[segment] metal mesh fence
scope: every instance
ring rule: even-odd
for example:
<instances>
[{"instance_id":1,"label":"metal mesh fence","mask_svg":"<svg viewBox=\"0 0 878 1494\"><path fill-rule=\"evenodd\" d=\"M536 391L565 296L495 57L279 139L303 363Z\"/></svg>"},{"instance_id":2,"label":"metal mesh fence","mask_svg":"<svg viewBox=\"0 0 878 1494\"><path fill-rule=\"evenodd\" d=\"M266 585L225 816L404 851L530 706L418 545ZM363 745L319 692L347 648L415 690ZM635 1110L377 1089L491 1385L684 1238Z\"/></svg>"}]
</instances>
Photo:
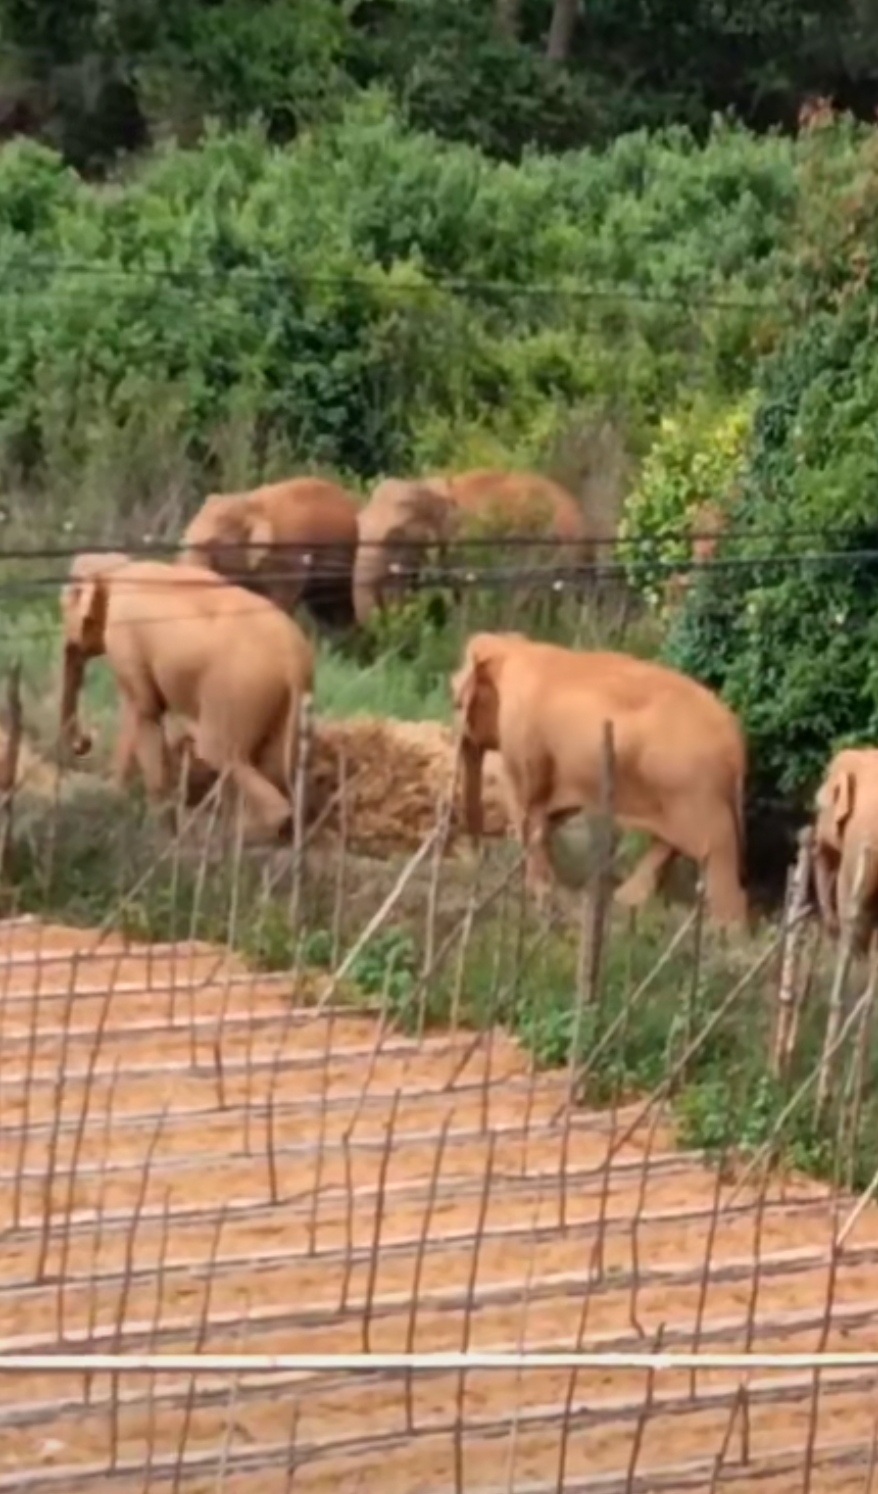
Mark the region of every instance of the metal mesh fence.
<instances>
[{"instance_id":1,"label":"metal mesh fence","mask_svg":"<svg viewBox=\"0 0 878 1494\"><path fill-rule=\"evenodd\" d=\"M824 948L806 913L803 857L784 912L749 941L730 943L707 927L699 899L650 917L610 911L600 865L583 895L562 892L540 913L523 894L518 854L501 834L478 864L461 854L447 781L420 763L436 803L434 828L411 832L415 849L370 855L357 828L356 741L347 737L348 767L335 778L334 808L296 853L254 858L208 798L172 840L112 819L122 811L64 790L40 797L7 760L5 814L7 909L0 946L0 1354L289 1353L312 1354L551 1351L812 1353L875 1349L878 1219L870 1201L871 1053L872 965ZM875 1367L652 1370L615 1361L604 1368L345 1369L247 1372L37 1369L0 1376L0 1490L325 1490L675 1490L866 1491L872 1487L876 1424ZM89 875L111 887L101 918L64 886L80 927L54 913L80 836L99 849Z\"/></svg>"}]
</instances>

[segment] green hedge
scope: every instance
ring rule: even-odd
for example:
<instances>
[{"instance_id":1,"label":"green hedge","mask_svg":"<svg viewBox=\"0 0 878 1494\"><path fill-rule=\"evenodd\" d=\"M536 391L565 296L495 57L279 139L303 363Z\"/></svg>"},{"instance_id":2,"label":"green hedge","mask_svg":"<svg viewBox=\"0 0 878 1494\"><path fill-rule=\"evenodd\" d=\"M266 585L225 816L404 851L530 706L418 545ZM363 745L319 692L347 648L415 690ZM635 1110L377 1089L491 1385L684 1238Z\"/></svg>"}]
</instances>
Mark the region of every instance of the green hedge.
<instances>
[{"instance_id":1,"label":"green hedge","mask_svg":"<svg viewBox=\"0 0 878 1494\"><path fill-rule=\"evenodd\" d=\"M530 159L515 167L405 129L380 94L361 99L339 122L276 149L256 130L210 135L198 149L166 148L108 187L85 184L49 150L21 140L0 152L0 469L6 485L40 486L76 515L126 512L214 482L238 483L307 463L369 480L384 472L466 459L539 461L599 409L615 411L633 447L642 447L667 401L689 388L734 395L747 385L757 354L779 330L772 289L798 193L795 145L720 125L702 149L684 129L623 137L606 153Z\"/></svg>"},{"instance_id":2,"label":"green hedge","mask_svg":"<svg viewBox=\"0 0 878 1494\"><path fill-rule=\"evenodd\" d=\"M840 745L878 739L878 430L878 334L872 297L861 293L840 310L813 314L798 335L791 338L766 372L746 474L729 522L735 533L719 542L717 571L699 577L689 603L669 637L667 651L671 660L719 689L743 717L752 743L754 789L770 797L782 795L804 808L830 753ZM843 560L828 556L847 550Z\"/></svg>"},{"instance_id":3,"label":"green hedge","mask_svg":"<svg viewBox=\"0 0 878 1494\"><path fill-rule=\"evenodd\" d=\"M717 687L741 713L751 739L753 791L805 809L829 755L839 746L878 740L878 361L878 130L858 128L823 107L815 112L800 140L800 202L785 268L785 299L795 320L791 330L761 371L751 441L727 533L717 548L718 570L701 576L666 643L671 660Z\"/></svg>"}]
</instances>

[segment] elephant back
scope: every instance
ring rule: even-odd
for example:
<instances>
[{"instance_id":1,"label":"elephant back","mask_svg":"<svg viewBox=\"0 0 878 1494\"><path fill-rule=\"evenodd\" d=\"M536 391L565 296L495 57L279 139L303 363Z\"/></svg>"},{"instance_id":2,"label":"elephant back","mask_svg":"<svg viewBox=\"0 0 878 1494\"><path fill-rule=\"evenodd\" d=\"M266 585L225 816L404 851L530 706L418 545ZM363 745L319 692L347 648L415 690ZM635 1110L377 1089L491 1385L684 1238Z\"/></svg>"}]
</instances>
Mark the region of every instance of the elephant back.
<instances>
[{"instance_id":1,"label":"elephant back","mask_svg":"<svg viewBox=\"0 0 878 1494\"><path fill-rule=\"evenodd\" d=\"M423 482L389 478L377 485L358 517L360 541L369 542L398 542L404 539L419 543L443 543L457 524L457 509L454 503Z\"/></svg>"},{"instance_id":2,"label":"elephant back","mask_svg":"<svg viewBox=\"0 0 878 1494\"><path fill-rule=\"evenodd\" d=\"M481 527L483 523L497 533L551 537L566 542L588 543L589 535L584 514L572 494L550 478L534 472L478 469L447 478L444 484L454 502Z\"/></svg>"},{"instance_id":3,"label":"elephant back","mask_svg":"<svg viewBox=\"0 0 878 1494\"><path fill-rule=\"evenodd\" d=\"M358 509L354 497L339 485L329 480L305 476L262 486L248 493L248 501L251 507L262 512L270 522L277 543L306 543L355 546L358 538Z\"/></svg>"}]
</instances>

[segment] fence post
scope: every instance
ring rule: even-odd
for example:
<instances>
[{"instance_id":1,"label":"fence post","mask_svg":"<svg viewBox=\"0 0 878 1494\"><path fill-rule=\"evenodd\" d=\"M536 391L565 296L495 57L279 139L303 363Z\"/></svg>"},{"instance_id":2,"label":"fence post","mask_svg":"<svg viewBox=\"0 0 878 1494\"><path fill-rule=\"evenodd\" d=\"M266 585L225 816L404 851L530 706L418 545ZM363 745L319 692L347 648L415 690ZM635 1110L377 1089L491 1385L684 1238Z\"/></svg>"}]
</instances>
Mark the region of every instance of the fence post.
<instances>
[{"instance_id":1,"label":"fence post","mask_svg":"<svg viewBox=\"0 0 878 1494\"><path fill-rule=\"evenodd\" d=\"M612 721L603 722L601 750L599 811L596 820L597 863L592 885L592 893L583 900L583 924L578 963L578 1001L580 1006L593 1006L599 997L606 918L611 895L613 853L615 848L615 829L613 813L615 769L614 731Z\"/></svg>"},{"instance_id":2,"label":"fence post","mask_svg":"<svg viewBox=\"0 0 878 1494\"><path fill-rule=\"evenodd\" d=\"M843 998L848 973L852 959L860 909L860 896L864 882L867 862L871 852L871 847L863 847L859 853L851 892L850 907L842 921L841 945L835 969L830 997L824 1045L820 1062L815 1108L815 1122L819 1121L829 1096L831 1081L832 1056L842 1020Z\"/></svg>"},{"instance_id":3,"label":"fence post","mask_svg":"<svg viewBox=\"0 0 878 1494\"><path fill-rule=\"evenodd\" d=\"M788 879L784 918L784 936L778 992L778 1002L771 1061L772 1072L780 1079L786 1072L793 1054L797 1029L800 1000L798 975L812 865L813 827L805 827L798 836L798 854Z\"/></svg>"},{"instance_id":4,"label":"fence post","mask_svg":"<svg viewBox=\"0 0 878 1494\"><path fill-rule=\"evenodd\" d=\"M0 880L6 877L12 840L14 804L23 731L23 722L21 696L21 666L17 663L10 672L7 683L7 710L9 723L5 749L0 760Z\"/></svg>"}]
</instances>

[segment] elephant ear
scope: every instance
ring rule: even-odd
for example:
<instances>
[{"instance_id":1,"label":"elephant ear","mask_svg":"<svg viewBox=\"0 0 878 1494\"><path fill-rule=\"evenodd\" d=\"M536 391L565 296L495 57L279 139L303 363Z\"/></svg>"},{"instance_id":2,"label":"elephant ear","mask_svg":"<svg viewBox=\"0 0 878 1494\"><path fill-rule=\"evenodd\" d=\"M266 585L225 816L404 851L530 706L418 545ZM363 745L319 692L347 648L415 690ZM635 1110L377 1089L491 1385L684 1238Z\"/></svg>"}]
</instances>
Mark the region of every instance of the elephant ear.
<instances>
[{"instance_id":1,"label":"elephant ear","mask_svg":"<svg viewBox=\"0 0 878 1494\"><path fill-rule=\"evenodd\" d=\"M107 555L82 554L76 557L71 566L68 581L62 592L62 607L65 641L74 647L87 649L96 647L102 652L107 605L106 572L129 558L120 552Z\"/></svg>"},{"instance_id":2,"label":"elephant ear","mask_svg":"<svg viewBox=\"0 0 878 1494\"><path fill-rule=\"evenodd\" d=\"M256 513L249 519L246 530L247 562L248 568L256 569L268 553L274 541L274 530L270 519L264 514Z\"/></svg>"},{"instance_id":3,"label":"elephant ear","mask_svg":"<svg viewBox=\"0 0 878 1494\"><path fill-rule=\"evenodd\" d=\"M452 677L451 690L454 707L469 734L476 740L485 737L493 740L496 733L497 689L494 666L498 660L492 636L477 635L469 640L461 667Z\"/></svg>"}]
</instances>

